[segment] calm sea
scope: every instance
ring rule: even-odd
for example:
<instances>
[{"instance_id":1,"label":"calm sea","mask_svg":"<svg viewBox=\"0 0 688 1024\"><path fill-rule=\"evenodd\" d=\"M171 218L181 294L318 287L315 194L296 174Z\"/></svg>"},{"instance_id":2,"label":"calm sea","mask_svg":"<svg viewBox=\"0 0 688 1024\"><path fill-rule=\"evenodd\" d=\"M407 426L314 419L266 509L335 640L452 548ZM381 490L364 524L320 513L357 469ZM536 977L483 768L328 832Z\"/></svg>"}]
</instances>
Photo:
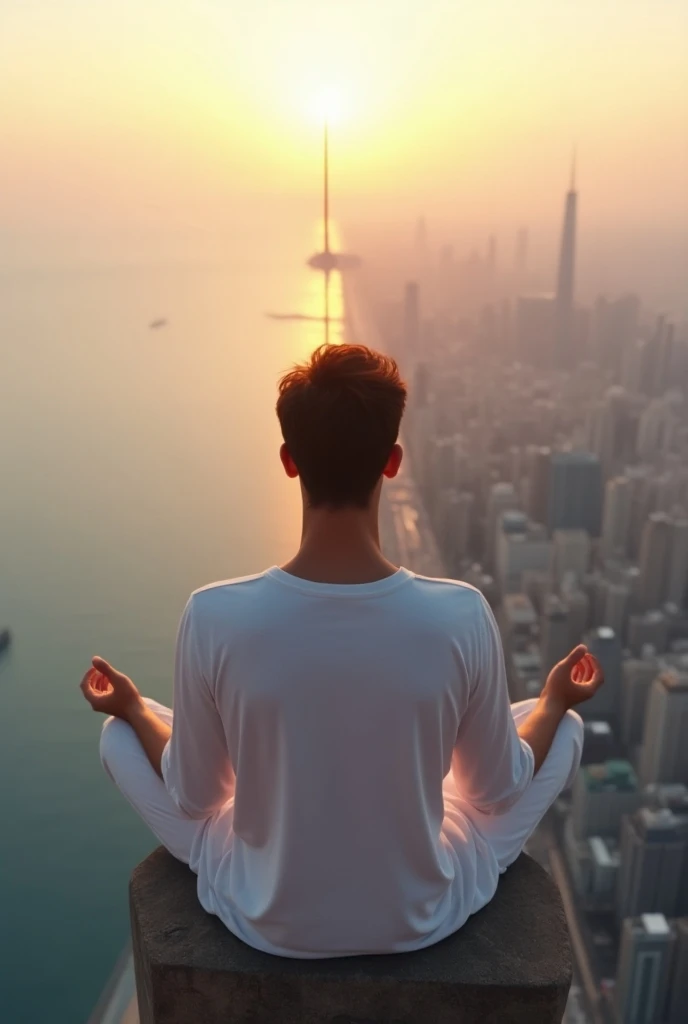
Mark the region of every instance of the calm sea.
<instances>
[{"instance_id":1,"label":"calm sea","mask_svg":"<svg viewBox=\"0 0 688 1024\"><path fill-rule=\"evenodd\" d=\"M322 282L302 262L314 246L314 225L303 221L275 230L268 253L241 240L223 265L114 267L5 273L0 280L0 623L11 628L15 642L0 662L0 1016L2 1024L79 1024L87 1018L127 937L127 880L133 866L155 843L105 778L96 753L100 721L82 700L77 686L92 654L99 653L132 676L144 692L169 703L176 625L189 591L211 580L253 572L286 558L299 536L298 490L283 477L277 456L279 433L273 413L276 376L322 340L322 324L268 319L265 312L321 314ZM150 329L155 318L166 318L167 326Z\"/></svg>"}]
</instances>

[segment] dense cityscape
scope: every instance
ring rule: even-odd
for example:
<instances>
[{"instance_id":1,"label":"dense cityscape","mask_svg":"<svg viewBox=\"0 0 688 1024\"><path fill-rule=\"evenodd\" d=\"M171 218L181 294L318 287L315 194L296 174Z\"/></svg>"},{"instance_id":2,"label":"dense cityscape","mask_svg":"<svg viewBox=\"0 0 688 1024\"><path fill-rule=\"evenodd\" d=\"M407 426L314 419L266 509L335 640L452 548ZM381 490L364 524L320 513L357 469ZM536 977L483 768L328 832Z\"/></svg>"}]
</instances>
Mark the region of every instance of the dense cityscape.
<instances>
[{"instance_id":1,"label":"dense cityscape","mask_svg":"<svg viewBox=\"0 0 688 1024\"><path fill-rule=\"evenodd\" d=\"M688 1005L688 471L688 338L685 325L643 307L639 296L599 297L589 309L575 301L577 191L572 171L552 294L528 294L528 232L519 230L512 267L498 267L496 238L460 262L449 245L431 248L424 219L418 220L413 247L413 272L397 303L376 306L381 333L412 385L405 437L416 483L447 574L478 585L493 606L503 638L512 701L537 696L552 665L583 640L604 666L606 686L581 709L586 735L582 765L572 790L563 796L531 842L531 851L551 870L561 889L572 935L577 972L566 1020L639 1024L677 1024Z\"/></svg>"}]
</instances>

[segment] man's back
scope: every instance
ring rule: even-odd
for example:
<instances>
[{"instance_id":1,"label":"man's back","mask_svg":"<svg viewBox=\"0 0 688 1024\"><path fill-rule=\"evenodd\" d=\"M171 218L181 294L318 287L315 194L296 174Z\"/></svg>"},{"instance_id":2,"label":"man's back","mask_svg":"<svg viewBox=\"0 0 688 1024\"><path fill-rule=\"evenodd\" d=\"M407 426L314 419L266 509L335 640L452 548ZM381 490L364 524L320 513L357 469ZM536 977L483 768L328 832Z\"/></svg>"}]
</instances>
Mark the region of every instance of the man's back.
<instances>
[{"instance_id":1,"label":"man's back","mask_svg":"<svg viewBox=\"0 0 688 1024\"><path fill-rule=\"evenodd\" d=\"M175 690L175 726L162 766L167 786L180 807L195 818L211 815L199 877L200 901L250 944L285 955L315 956L411 949L436 941L457 928L496 882L496 870L481 839L466 823L445 819L442 782L452 769L471 799L490 808L511 803L533 775L528 748L519 743L509 708L493 620L479 592L460 584L417 577L405 569L370 584L316 584L274 568L259 576L214 585L195 593L187 607L180 632Z\"/></svg>"},{"instance_id":2,"label":"man's back","mask_svg":"<svg viewBox=\"0 0 688 1024\"><path fill-rule=\"evenodd\" d=\"M142 695L131 678L96 656L80 685L92 708L110 716L102 730L100 755L108 773L167 849L197 872L199 902L248 943L270 952L299 958L410 950L437 942L493 898L500 873L517 857L529 835L578 768L583 723L569 708L590 697L603 682L601 669L582 644L552 669L539 699L509 706L501 642L493 615L481 594L466 585L415 576L386 559L380 547L378 517L383 480L396 477L404 454L397 440L407 392L394 360L360 345L324 345L281 378L276 409L284 439L279 456L287 477L300 480L303 509L300 546L285 568L206 588L192 595L181 620L177 646L174 711Z\"/></svg>"}]
</instances>

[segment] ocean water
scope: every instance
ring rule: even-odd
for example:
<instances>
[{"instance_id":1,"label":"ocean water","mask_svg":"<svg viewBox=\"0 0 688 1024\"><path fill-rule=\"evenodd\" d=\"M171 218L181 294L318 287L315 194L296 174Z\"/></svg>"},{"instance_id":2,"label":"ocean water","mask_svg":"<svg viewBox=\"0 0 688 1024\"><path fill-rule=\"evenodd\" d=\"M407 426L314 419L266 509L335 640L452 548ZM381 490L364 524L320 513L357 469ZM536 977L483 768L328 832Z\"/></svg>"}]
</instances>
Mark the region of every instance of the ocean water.
<instances>
[{"instance_id":1,"label":"ocean water","mask_svg":"<svg viewBox=\"0 0 688 1024\"><path fill-rule=\"evenodd\" d=\"M146 694L170 702L174 637L180 613L190 590L212 580L250 573L287 558L299 536L298 488L284 477L277 455L280 438L273 410L277 375L323 340L322 323L268 319L266 312L322 314L322 279L303 265L314 246L315 224L298 220L274 227L268 254L242 239L222 264L110 266L2 273L0 282L0 624L13 630L13 647L0 661L0 1021L4 1024L77 1024L86 1020L128 935L127 882L132 866L156 844L106 779L96 752L100 722L82 699L77 684L96 652L132 676ZM163 316L168 325L152 330L148 323Z\"/></svg>"}]
</instances>

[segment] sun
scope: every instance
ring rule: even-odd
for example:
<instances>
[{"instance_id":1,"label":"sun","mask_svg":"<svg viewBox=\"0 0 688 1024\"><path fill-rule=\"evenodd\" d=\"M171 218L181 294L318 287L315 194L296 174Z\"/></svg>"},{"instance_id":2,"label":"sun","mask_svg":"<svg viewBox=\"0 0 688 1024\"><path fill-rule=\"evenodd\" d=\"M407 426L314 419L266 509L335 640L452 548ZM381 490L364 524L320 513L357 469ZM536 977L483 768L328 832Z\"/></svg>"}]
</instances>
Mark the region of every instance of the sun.
<instances>
[{"instance_id":1,"label":"sun","mask_svg":"<svg viewBox=\"0 0 688 1024\"><path fill-rule=\"evenodd\" d=\"M330 125L339 124L347 114L347 106L344 92L341 87L331 84L321 86L314 91L311 105L313 114L320 122Z\"/></svg>"}]
</instances>

